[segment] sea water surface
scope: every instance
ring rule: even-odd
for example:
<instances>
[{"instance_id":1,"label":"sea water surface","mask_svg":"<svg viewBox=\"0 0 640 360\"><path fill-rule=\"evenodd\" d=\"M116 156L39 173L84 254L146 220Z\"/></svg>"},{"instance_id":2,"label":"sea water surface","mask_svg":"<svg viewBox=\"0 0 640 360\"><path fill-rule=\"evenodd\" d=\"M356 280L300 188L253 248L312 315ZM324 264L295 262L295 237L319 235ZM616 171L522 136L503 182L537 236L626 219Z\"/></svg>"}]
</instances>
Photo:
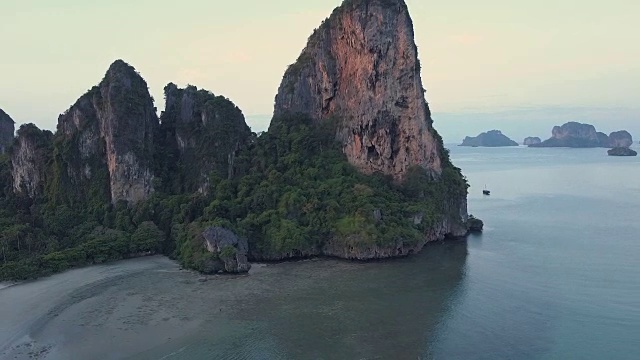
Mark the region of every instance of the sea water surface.
<instances>
[{"instance_id":1,"label":"sea water surface","mask_svg":"<svg viewBox=\"0 0 640 360\"><path fill-rule=\"evenodd\" d=\"M453 163L462 168L470 183L469 211L485 221L485 233L460 241L428 245L421 254L404 259L367 263L350 262L328 259L255 266L249 276L215 277L206 282L198 282L199 275L180 270L174 262L157 257L75 270L49 278L0 290L0 357L56 359L562 359L640 359L640 221L637 213L640 197L640 158L608 158L605 149L451 148ZM488 198L481 194L485 186L493 192Z\"/></svg>"}]
</instances>

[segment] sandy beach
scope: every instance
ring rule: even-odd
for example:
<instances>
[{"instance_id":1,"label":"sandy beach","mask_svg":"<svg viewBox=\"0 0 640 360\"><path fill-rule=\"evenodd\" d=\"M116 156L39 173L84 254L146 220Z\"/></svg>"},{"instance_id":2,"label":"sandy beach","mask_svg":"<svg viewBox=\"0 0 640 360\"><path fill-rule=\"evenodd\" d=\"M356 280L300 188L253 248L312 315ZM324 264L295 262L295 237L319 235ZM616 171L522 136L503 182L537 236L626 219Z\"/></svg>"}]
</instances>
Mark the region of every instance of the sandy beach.
<instances>
[{"instance_id":1,"label":"sandy beach","mask_svg":"<svg viewBox=\"0 0 640 360\"><path fill-rule=\"evenodd\" d=\"M398 260L367 263L320 259L274 264L253 264L249 275L220 275L207 277L181 268L177 263L160 256L135 259L72 270L45 278L0 289L0 359L39 359L43 360L102 359L170 360L197 359L333 359L417 358L424 349L425 336L436 331L449 302L454 298L463 276L467 251L465 242L431 246L424 254ZM397 346L387 346L390 335L396 337Z\"/></svg>"},{"instance_id":2,"label":"sandy beach","mask_svg":"<svg viewBox=\"0 0 640 360\"><path fill-rule=\"evenodd\" d=\"M229 292L215 290L211 283L202 282L203 277L190 271L181 270L178 264L164 257L156 256L73 270L39 280L11 286L0 289L0 354L3 359L116 359L131 357L189 335L205 321L211 321L211 315L225 314ZM222 277L217 285L228 284L232 277ZM207 311L207 316L201 316L203 311L217 306L218 312Z\"/></svg>"},{"instance_id":3,"label":"sandy beach","mask_svg":"<svg viewBox=\"0 0 640 360\"><path fill-rule=\"evenodd\" d=\"M154 256L77 269L39 280L17 284L0 289L0 359L169 359L182 358L180 351L204 335L216 338L218 333L223 337L235 328L233 322L245 325L249 308L260 313L260 307L255 304L272 295L282 282L304 287L313 286L313 279L325 278L336 271L358 265L328 260L306 262L311 266L298 263L267 265L254 264L250 275L236 276L223 275L206 277L181 268L177 263L165 257Z\"/></svg>"}]
</instances>

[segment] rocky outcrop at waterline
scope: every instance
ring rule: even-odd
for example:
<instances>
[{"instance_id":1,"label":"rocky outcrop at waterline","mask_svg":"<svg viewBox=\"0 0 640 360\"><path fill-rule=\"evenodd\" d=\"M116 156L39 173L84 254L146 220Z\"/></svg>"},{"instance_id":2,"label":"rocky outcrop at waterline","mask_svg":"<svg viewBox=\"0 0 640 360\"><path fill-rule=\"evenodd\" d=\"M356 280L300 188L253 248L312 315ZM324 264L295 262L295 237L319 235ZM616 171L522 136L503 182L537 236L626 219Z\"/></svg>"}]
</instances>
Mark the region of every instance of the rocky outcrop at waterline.
<instances>
[{"instance_id":1,"label":"rocky outcrop at waterline","mask_svg":"<svg viewBox=\"0 0 640 360\"><path fill-rule=\"evenodd\" d=\"M481 233L483 230L484 226L484 222L481 220L470 215L468 223L469 227L469 231L472 233Z\"/></svg>"},{"instance_id":2,"label":"rocky outcrop at waterline","mask_svg":"<svg viewBox=\"0 0 640 360\"><path fill-rule=\"evenodd\" d=\"M637 156L638 154L637 152L627 147L615 147L615 148L608 150L608 155L611 156Z\"/></svg>"},{"instance_id":3,"label":"rocky outcrop at waterline","mask_svg":"<svg viewBox=\"0 0 640 360\"><path fill-rule=\"evenodd\" d=\"M336 257L355 260L368 260L407 256L420 252L427 243L463 237L472 231L473 223L470 219L462 223L460 217L468 218L467 211L466 197L458 199L451 199L449 204L444 208L443 214L440 219L430 226L424 237L417 241L399 238L393 244L380 244L372 243L370 239L366 239L358 235L347 237L335 237L329 240L322 249L321 254ZM410 219L415 224L420 224L424 219L423 214L417 213Z\"/></svg>"},{"instance_id":4,"label":"rocky outcrop at waterline","mask_svg":"<svg viewBox=\"0 0 640 360\"><path fill-rule=\"evenodd\" d=\"M414 213L406 219L407 223L406 230L412 229L412 226L422 226L426 229L424 233L417 237L397 237L391 241L377 241L371 233L354 232L347 234L333 231L329 237L322 242L312 242L307 246L288 251L266 251L256 246L250 247L249 259L253 261L276 261L305 258L316 256L327 256L353 260L372 260L408 256L420 252L427 243L462 238L471 232L473 223L467 220L467 200L465 196L451 198L445 203L436 219L431 219L424 213ZM377 210L371 214L370 222L384 223L386 217L398 215ZM466 221L460 221L464 217Z\"/></svg>"},{"instance_id":5,"label":"rocky outcrop at waterline","mask_svg":"<svg viewBox=\"0 0 640 360\"><path fill-rule=\"evenodd\" d=\"M209 273L215 273L221 271L229 273L247 273L251 267L247 259L248 247L248 243L246 239L238 237L236 234L229 230L221 227L209 227L202 234L204 241L204 245L209 253L213 254L214 258L210 259L207 265Z\"/></svg>"},{"instance_id":6,"label":"rocky outcrop at waterline","mask_svg":"<svg viewBox=\"0 0 640 360\"><path fill-rule=\"evenodd\" d=\"M466 137L460 146L471 147L499 147L518 146L518 143L505 136L501 131L497 130L493 130L483 133L482 133L475 137Z\"/></svg>"}]
</instances>

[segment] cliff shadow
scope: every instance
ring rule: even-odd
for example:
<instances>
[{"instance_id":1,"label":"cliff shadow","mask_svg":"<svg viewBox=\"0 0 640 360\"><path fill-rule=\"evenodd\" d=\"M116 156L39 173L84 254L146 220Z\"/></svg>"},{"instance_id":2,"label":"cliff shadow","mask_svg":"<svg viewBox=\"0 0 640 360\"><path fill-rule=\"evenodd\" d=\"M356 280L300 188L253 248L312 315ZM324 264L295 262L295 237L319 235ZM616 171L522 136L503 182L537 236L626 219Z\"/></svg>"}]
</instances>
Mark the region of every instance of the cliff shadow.
<instances>
[{"instance_id":1,"label":"cliff shadow","mask_svg":"<svg viewBox=\"0 0 640 360\"><path fill-rule=\"evenodd\" d=\"M226 328L229 332L205 339L208 356L214 356L218 358L252 356L256 354L266 358L321 359L350 359L381 358L416 359L424 353L426 339L435 339L440 324L447 319L465 282L467 251L466 240L428 244L421 253L407 258L372 263L352 262L322 259L303 262L278 264L278 274L262 282L271 292L247 300L233 317L234 325Z\"/></svg>"}]
</instances>

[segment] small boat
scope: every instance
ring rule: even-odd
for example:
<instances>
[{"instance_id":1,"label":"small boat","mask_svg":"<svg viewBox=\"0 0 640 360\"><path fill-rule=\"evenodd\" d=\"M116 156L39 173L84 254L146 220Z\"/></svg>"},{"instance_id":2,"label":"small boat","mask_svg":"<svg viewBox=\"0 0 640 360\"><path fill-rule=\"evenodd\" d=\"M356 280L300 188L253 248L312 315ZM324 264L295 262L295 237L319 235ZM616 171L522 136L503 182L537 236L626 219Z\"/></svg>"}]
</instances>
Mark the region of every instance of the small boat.
<instances>
[{"instance_id":1,"label":"small boat","mask_svg":"<svg viewBox=\"0 0 640 360\"><path fill-rule=\"evenodd\" d=\"M483 191L483 195L489 196L490 195L490 191L486 189L486 185L485 184L485 189Z\"/></svg>"}]
</instances>

